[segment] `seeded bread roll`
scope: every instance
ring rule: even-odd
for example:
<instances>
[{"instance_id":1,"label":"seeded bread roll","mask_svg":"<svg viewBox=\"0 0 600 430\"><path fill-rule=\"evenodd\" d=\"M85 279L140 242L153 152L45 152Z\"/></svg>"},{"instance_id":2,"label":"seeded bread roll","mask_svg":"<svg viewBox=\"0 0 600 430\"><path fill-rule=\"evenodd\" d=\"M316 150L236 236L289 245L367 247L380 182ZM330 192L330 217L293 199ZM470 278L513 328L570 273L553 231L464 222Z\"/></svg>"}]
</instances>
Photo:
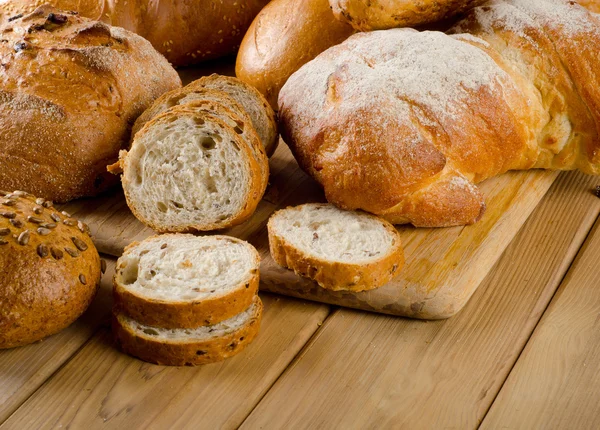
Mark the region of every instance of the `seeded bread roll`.
<instances>
[{"instance_id":1,"label":"seeded bread roll","mask_svg":"<svg viewBox=\"0 0 600 430\"><path fill-rule=\"evenodd\" d=\"M63 10L75 11L86 17L120 27L138 34L146 39L173 64L180 66L192 64L226 55L236 51L245 32L255 15L267 4L267 0L109 0L1 0L0 5L0 21L20 13L29 13L37 7L46 3Z\"/></svg>"},{"instance_id":2,"label":"seeded bread roll","mask_svg":"<svg viewBox=\"0 0 600 430\"><path fill-rule=\"evenodd\" d=\"M257 152L252 144L246 141L231 127L216 116L185 106L174 106L148 123L136 134L129 152L123 154L121 164L123 168L122 182L127 202L135 216L147 225L159 232L174 232L207 231L229 227L245 221L255 210L265 190L264 172L268 161L264 153Z\"/></svg>"},{"instance_id":3,"label":"seeded bread roll","mask_svg":"<svg viewBox=\"0 0 600 430\"><path fill-rule=\"evenodd\" d=\"M139 358L145 361L162 365L181 366L201 365L220 361L237 354L253 341L259 331L263 306L261 300L256 296L254 301L248 309L229 319L211 326L205 326L194 329L167 329L149 326L139 323L123 314L118 313L113 316L113 329L118 343L124 352Z\"/></svg>"},{"instance_id":4,"label":"seeded bread roll","mask_svg":"<svg viewBox=\"0 0 600 430\"><path fill-rule=\"evenodd\" d=\"M168 234L148 238L142 242L129 245L118 261L114 279L115 309L144 325L168 328L193 328L215 324L233 317L247 309L252 303L258 290L260 258L256 249L246 242L233 237L221 236L196 237L192 235Z\"/></svg>"},{"instance_id":5,"label":"seeded bread roll","mask_svg":"<svg viewBox=\"0 0 600 430\"><path fill-rule=\"evenodd\" d=\"M212 74L190 83L188 87L192 89L201 88L206 88L223 91L229 95L239 103L251 117L253 125L265 147L267 155L270 156L274 153L278 143L278 135L276 117L274 111L261 93L255 88L236 78L216 74Z\"/></svg>"},{"instance_id":6,"label":"seeded bread roll","mask_svg":"<svg viewBox=\"0 0 600 430\"><path fill-rule=\"evenodd\" d=\"M119 150L128 144L131 124L155 99L165 92L181 86L178 75L165 59L144 39L128 31L44 6L27 15L13 19L0 27L0 145L0 189L22 189L42 197L62 202L85 196L92 196L104 191L116 183L116 178L106 173L106 165L117 160Z\"/></svg>"},{"instance_id":7,"label":"seeded bread roll","mask_svg":"<svg viewBox=\"0 0 600 430\"><path fill-rule=\"evenodd\" d=\"M95 296L101 275L101 262L86 225L64 213L60 213L52 207L52 202L18 191L11 193L0 191L0 349L22 346L45 338L67 327L85 311Z\"/></svg>"},{"instance_id":8,"label":"seeded bread roll","mask_svg":"<svg viewBox=\"0 0 600 430\"><path fill-rule=\"evenodd\" d=\"M386 221L365 213L344 211L327 204L306 204L278 211L269 219L268 226L269 245L272 257L281 266L292 269L297 274L315 280L321 287L335 291L342 290L358 292L378 288L389 282L404 264L403 252L399 235L395 228Z\"/></svg>"}]
</instances>

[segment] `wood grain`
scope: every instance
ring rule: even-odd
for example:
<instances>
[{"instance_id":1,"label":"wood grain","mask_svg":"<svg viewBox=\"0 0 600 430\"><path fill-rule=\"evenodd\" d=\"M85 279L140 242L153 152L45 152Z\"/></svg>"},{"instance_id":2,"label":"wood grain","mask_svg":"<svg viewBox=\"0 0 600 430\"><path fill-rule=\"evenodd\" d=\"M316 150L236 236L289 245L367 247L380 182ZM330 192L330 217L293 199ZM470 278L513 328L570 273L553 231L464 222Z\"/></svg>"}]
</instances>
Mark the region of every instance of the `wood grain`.
<instances>
[{"instance_id":1,"label":"wood grain","mask_svg":"<svg viewBox=\"0 0 600 430\"><path fill-rule=\"evenodd\" d=\"M516 429L520 428L567 429L600 429L600 271L598 267L600 260L600 220L592 233L581 250L577 258L535 331L485 419L482 428L487 429L505 428Z\"/></svg>"},{"instance_id":2,"label":"wood grain","mask_svg":"<svg viewBox=\"0 0 600 430\"><path fill-rule=\"evenodd\" d=\"M147 428L192 428L196 429L235 428L241 423L316 330L329 313L329 306L262 294L265 308L260 335L249 347L240 354L223 362L199 367L165 367L145 363L121 353L112 344L108 330L103 329L0 427L6 429L71 427L76 428Z\"/></svg>"},{"instance_id":3,"label":"wood grain","mask_svg":"<svg viewBox=\"0 0 600 430\"><path fill-rule=\"evenodd\" d=\"M590 191L597 179L574 173L563 173L464 310L453 318L443 321L428 322L393 318L340 309L333 315L263 399L241 428L474 428L479 424L506 378L600 211L600 201ZM468 265L479 265L479 260L473 259Z\"/></svg>"},{"instance_id":4,"label":"wood grain","mask_svg":"<svg viewBox=\"0 0 600 430\"><path fill-rule=\"evenodd\" d=\"M109 315L112 302L112 278L115 266L114 261L107 260L107 271L103 276L98 294L90 307L83 316L65 330L42 341L23 347L6 350L0 350L0 424L17 408L78 350L87 342L102 323L106 321Z\"/></svg>"},{"instance_id":5,"label":"wood grain","mask_svg":"<svg viewBox=\"0 0 600 430\"><path fill-rule=\"evenodd\" d=\"M269 253L266 223L273 210L291 205L325 200L320 187L299 168L286 145L282 143L270 161L271 171L270 186L256 213L247 223L221 232L251 241L262 255L261 274L261 289L272 292L338 305L388 314L430 319L447 318L457 313L467 302L554 181L559 173L544 171L512 172L489 180L480 185L489 206L482 220L472 226L441 229L417 229L406 226L399 227L406 255L406 265L397 278L382 288L362 293L328 291L309 280L300 277L276 264ZM97 246L103 252L118 256L126 245L154 234L152 230L144 226L133 217L120 194L93 200L73 202L64 208L89 224ZM478 260L478 265L469 264L473 260Z\"/></svg>"}]
</instances>

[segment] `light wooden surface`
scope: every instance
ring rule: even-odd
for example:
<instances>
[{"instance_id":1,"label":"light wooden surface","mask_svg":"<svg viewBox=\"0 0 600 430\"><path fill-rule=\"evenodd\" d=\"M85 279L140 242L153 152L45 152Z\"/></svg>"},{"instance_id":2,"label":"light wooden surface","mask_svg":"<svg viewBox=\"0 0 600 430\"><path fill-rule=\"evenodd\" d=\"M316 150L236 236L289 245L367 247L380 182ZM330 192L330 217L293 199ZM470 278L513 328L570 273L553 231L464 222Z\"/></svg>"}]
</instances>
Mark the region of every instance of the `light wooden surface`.
<instances>
[{"instance_id":1,"label":"light wooden surface","mask_svg":"<svg viewBox=\"0 0 600 430\"><path fill-rule=\"evenodd\" d=\"M445 321L427 322L386 317L340 309L331 317L246 420L242 428L453 428L462 429L475 428L484 417L600 211L600 201L588 191L596 180L575 174L563 174L472 299L458 315Z\"/></svg>"},{"instance_id":2,"label":"light wooden surface","mask_svg":"<svg viewBox=\"0 0 600 430\"><path fill-rule=\"evenodd\" d=\"M535 331L486 418L483 424L483 429L511 428L540 429L568 428L579 429L599 429L600 420L600 222L598 222Z\"/></svg>"},{"instance_id":3,"label":"light wooden surface","mask_svg":"<svg viewBox=\"0 0 600 430\"><path fill-rule=\"evenodd\" d=\"M488 273L557 177L557 173L545 171L513 172L489 180L481 185L487 204L486 213L479 222L471 226L440 229L417 229L407 226L399 227L407 263L395 279L382 288L361 293L329 291L277 265L270 256L265 224L275 209L306 202L323 201L322 191L315 182L301 171L286 145L282 142L270 162L271 169L270 186L256 213L246 223L222 232L251 241L261 253L261 289L282 294L348 307L388 314L430 319L447 318L460 311ZM96 244L101 252L119 256L126 245L155 233L133 217L120 192L115 195L103 198L73 202L64 207L67 211L86 222L90 226Z\"/></svg>"}]
</instances>

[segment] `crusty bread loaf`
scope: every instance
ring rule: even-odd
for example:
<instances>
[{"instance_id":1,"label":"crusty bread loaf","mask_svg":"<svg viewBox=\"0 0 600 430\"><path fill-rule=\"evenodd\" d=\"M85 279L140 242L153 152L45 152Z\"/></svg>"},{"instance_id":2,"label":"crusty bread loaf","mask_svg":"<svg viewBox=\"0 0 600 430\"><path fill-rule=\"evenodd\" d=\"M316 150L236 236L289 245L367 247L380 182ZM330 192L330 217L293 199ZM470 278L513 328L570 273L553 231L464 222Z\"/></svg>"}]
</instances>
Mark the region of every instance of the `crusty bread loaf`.
<instances>
[{"instance_id":1,"label":"crusty bread loaf","mask_svg":"<svg viewBox=\"0 0 600 430\"><path fill-rule=\"evenodd\" d=\"M178 232L214 230L236 225L246 220L254 211L264 193L266 184L264 177L268 161L261 148L243 139L239 132L214 115L186 105L172 107L149 122L136 134L129 152L122 151L121 164L123 169L122 182L127 202L135 216L147 225L159 232Z\"/></svg>"},{"instance_id":2,"label":"crusty bread loaf","mask_svg":"<svg viewBox=\"0 0 600 430\"><path fill-rule=\"evenodd\" d=\"M124 1L110 0L3 0L0 4L0 22L15 15L29 13L42 4L48 3L62 10L79 12L83 16L135 32L151 42L154 47L175 65L187 65L229 54L237 50L246 30L258 12L267 4L269 0L197 0L193 1L183 0L128 0Z\"/></svg>"},{"instance_id":3,"label":"crusty bread loaf","mask_svg":"<svg viewBox=\"0 0 600 430\"><path fill-rule=\"evenodd\" d=\"M458 14L465 12L474 7L482 4L487 0L372 0L368 1L360 0L329 0L333 13L338 19L351 25L358 31L368 31L404 27L413 27L448 19Z\"/></svg>"},{"instance_id":4,"label":"crusty bread loaf","mask_svg":"<svg viewBox=\"0 0 600 430\"><path fill-rule=\"evenodd\" d=\"M100 258L91 240L87 226L71 217L66 212L60 213L54 209L51 202L19 191L11 193L0 191L0 349L21 346L43 339L67 327L85 311L95 296L101 275Z\"/></svg>"},{"instance_id":5,"label":"crusty bread loaf","mask_svg":"<svg viewBox=\"0 0 600 430\"><path fill-rule=\"evenodd\" d=\"M122 313L115 314L113 320L113 329L118 343L123 351L145 361L163 365L180 366L190 366L217 362L237 354L253 341L259 331L262 314L262 303L257 295L254 301L248 309L229 319L211 326L204 326L193 329L168 329L149 326L137 322Z\"/></svg>"},{"instance_id":6,"label":"crusty bread loaf","mask_svg":"<svg viewBox=\"0 0 600 430\"><path fill-rule=\"evenodd\" d=\"M116 179L107 173L105 166L117 159L118 151L128 143L131 124L159 95L182 85L178 75L163 57L145 40L130 32L48 7L41 7L30 14L14 19L0 27L2 34L0 41L1 74L0 91L0 189L22 189L39 196L61 202L84 196L96 195L116 183Z\"/></svg>"},{"instance_id":7,"label":"crusty bread loaf","mask_svg":"<svg viewBox=\"0 0 600 430\"><path fill-rule=\"evenodd\" d=\"M600 18L575 3L561 0L498 0L474 9L453 31L454 35L399 29L357 34L325 52L296 72L282 89L279 100L282 134L302 167L323 185L328 200L345 209L362 209L382 216L394 223L411 223L418 226L449 226L476 222L483 214L485 203L476 183L509 170L539 168L560 169L578 169L591 174L600 174L600 61L597 53L600 48Z\"/></svg>"},{"instance_id":8,"label":"crusty bread loaf","mask_svg":"<svg viewBox=\"0 0 600 430\"><path fill-rule=\"evenodd\" d=\"M232 237L222 236L196 237L192 235L168 234L149 238L141 242L129 245L118 260L114 280L114 295L116 312L125 314L141 324L166 328L195 328L201 326L212 325L233 317L247 309L251 305L258 290L260 258L256 249L246 242Z\"/></svg>"},{"instance_id":9,"label":"crusty bread loaf","mask_svg":"<svg viewBox=\"0 0 600 430\"><path fill-rule=\"evenodd\" d=\"M272 257L280 265L291 269L299 275L315 280L321 287L332 290L365 291L383 286L397 274L404 264L403 252L399 235L395 228L388 222L366 213L344 211L327 204L306 204L278 211L269 219L268 226L269 243Z\"/></svg>"},{"instance_id":10,"label":"crusty bread loaf","mask_svg":"<svg viewBox=\"0 0 600 430\"><path fill-rule=\"evenodd\" d=\"M343 41L354 32L350 25L336 19L330 9L328 0L272 0L255 18L242 41L236 62L236 76L256 88L264 95L271 105L276 110L279 91L290 75L326 49Z\"/></svg>"},{"instance_id":11,"label":"crusty bread loaf","mask_svg":"<svg viewBox=\"0 0 600 430\"><path fill-rule=\"evenodd\" d=\"M234 99L241 105L251 118L254 127L264 145L267 155L270 156L274 153L278 143L278 133L275 113L263 95L255 88L234 77L212 74L212 75L201 78L187 85L190 89L207 88L222 91L226 93Z\"/></svg>"}]
</instances>

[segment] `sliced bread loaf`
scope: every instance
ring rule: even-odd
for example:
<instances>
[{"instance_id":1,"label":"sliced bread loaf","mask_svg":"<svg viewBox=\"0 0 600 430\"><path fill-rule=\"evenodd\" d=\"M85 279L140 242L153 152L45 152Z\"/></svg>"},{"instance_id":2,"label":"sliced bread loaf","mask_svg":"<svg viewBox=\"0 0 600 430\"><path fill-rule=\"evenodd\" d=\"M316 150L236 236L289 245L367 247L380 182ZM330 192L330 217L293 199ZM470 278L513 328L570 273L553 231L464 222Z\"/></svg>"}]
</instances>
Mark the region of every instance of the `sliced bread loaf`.
<instances>
[{"instance_id":1,"label":"sliced bread loaf","mask_svg":"<svg viewBox=\"0 0 600 430\"><path fill-rule=\"evenodd\" d=\"M154 103L139 116L135 122L132 129L132 138L150 120L174 106L186 104L193 101L209 101L216 102L226 107L232 111L244 121L249 124L253 124L251 117L238 102L225 92L218 90L201 87L186 86L186 87L176 89L168 92L156 99Z\"/></svg>"},{"instance_id":2,"label":"sliced bread loaf","mask_svg":"<svg viewBox=\"0 0 600 430\"><path fill-rule=\"evenodd\" d=\"M241 223L251 216L263 195L265 183L264 176L266 157L254 150L253 146L242 138L239 133L216 116L205 112L189 109L184 106L174 106L148 123L135 135L130 151L121 151L122 183L128 205L136 217L156 231L167 232L205 231L225 228ZM257 161L262 156L262 163Z\"/></svg>"},{"instance_id":3,"label":"sliced bread loaf","mask_svg":"<svg viewBox=\"0 0 600 430\"><path fill-rule=\"evenodd\" d=\"M198 237L187 234L167 234L148 238L142 242L129 245L118 260L114 280L114 299L117 312L125 314L142 324L166 328L192 328L215 324L230 318L250 307L258 290L260 257L255 248L246 242L236 238L225 236L212 236Z\"/></svg>"},{"instance_id":4,"label":"sliced bread loaf","mask_svg":"<svg viewBox=\"0 0 600 430\"><path fill-rule=\"evenodd\" d=\"M344 211L328 204L307 204L278 211L268 221L268 232L271 255L279 265L294 270L297 274L315 280L321 287L332 290L364 291L380 287L389 282L403 265L404 259L399 234L391 224L374 216L361 212Z\"/></svg>"},{"instance_id":5,"label":"sliced bread loaf","mask_svg":"<svg viewBox=\"0 0 600 430\"><path fill-rule=\"evenodd\" d=\"M190 83L187 87L192 89L201 88L206 88L223 91L228 94L240 104L250 116L253 124L266 149L267 154L270 156L274 153L278 143L278 136L276 118L275 114L269 103L257 89L243 82L237 78L213 74Z\"/></svg>"},{"instance_id":6,"label":"sliced bread loaf","mask_svg":"<svg viewBox=\"0 0 600 430\"><path fill-rule=\"evenodd\" d=\"M115 313L113 320L113 329L118 343L124 352L146 361L158 364L176 366L205 364L220 361L241 352L256 336L259 330L262 313L262 303L257 295L250 307L238 315L214 325L201 327L193 329L166 329L145 325L138 322L122 313Z\"/></svg>"}]
</instances>

